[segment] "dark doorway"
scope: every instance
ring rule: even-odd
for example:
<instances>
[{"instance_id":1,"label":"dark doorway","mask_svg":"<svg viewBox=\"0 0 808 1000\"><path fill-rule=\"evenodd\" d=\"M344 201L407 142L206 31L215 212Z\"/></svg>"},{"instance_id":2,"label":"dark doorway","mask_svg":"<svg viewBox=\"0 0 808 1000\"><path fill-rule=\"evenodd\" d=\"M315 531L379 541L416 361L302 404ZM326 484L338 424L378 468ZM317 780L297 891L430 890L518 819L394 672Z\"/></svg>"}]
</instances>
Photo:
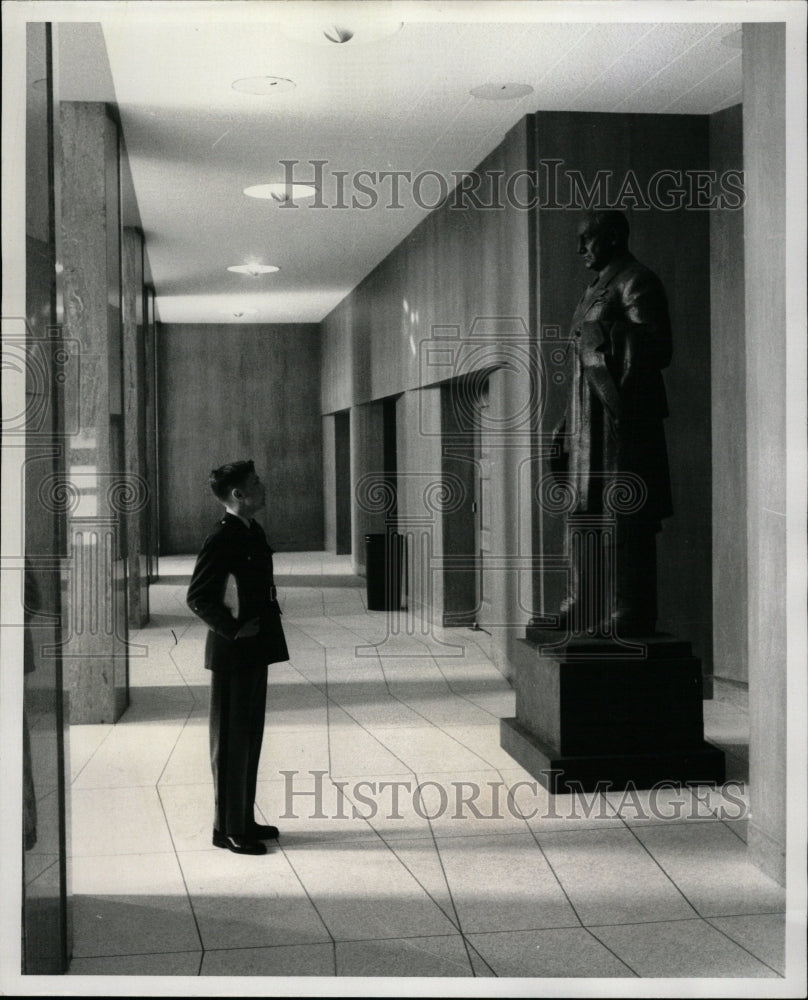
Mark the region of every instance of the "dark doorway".
<instances>
[{"instance_id":1,"label":"dark doorway","mask_svg":"<svg viewBox=\"0 0 808 1000\"><path fill-rule=\"evenodd\" d=\"M397 514L397 437L396 404L398 396L385 398L382 402L383 436L383 455L384 479L390 495L390 506L388 516L388 522L391 528L395 529Z\"/></svg>"},{"instance_id":2,"label":"dark doorway","mask_svg":"<svg viewBox=\"0 0 808 1000\"><path fill-rule=\"evenodd\" d=\"M447 498L443 515L444 584L444 624L448 626L475 626L480 624L482 608L486 607L481 555L487 540L488 524L482 513L488 510L487 474L481 477L481 470L484 465L480 431L482 409L488 404L488 378L486 372L477 374L447 383L441 389L442 449L442 469Z\"/></svg>"},{"instance_id":3,"label":"dark doorway","mask_svg":"<svg viewBox=\"0 0 808 1000\"><path fill-rule=\"evenodd\" d=\"M334 414L335 480L336 527L336 554L350 554L352 550L351 539L351 504L350 439L350 411L346 410Z\"/></svg>"}]
</instances>

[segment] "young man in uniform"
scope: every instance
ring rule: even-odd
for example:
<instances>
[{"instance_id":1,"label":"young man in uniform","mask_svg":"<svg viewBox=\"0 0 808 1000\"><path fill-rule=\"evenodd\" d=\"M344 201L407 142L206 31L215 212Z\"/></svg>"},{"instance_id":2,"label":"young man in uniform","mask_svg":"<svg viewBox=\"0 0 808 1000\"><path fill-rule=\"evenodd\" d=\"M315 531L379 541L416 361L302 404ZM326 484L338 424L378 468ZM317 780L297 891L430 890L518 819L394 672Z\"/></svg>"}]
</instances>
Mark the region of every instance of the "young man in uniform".
<instances>
[{"instance_id":1,"label":"young man in uniform","mask_svg":"<svg viewBox=\"0 0 808 1000\"><path fill-rule=\"evenodd\" d=\"M288 659L273 576L272 551L254 515L265 506L265 490L250 460L230 463L210 472L211 489L225 508L224 516L206 539L197 560L187 596L188 607L209 626L205 654L205 667L212 672L210 715L210 749L215 799L213 845L241 854L260 855L268 851L263 841L279 837L277 827L256 823L253 813L259 760L263 736L268 664Z\"/></svg>"}]
</instances>

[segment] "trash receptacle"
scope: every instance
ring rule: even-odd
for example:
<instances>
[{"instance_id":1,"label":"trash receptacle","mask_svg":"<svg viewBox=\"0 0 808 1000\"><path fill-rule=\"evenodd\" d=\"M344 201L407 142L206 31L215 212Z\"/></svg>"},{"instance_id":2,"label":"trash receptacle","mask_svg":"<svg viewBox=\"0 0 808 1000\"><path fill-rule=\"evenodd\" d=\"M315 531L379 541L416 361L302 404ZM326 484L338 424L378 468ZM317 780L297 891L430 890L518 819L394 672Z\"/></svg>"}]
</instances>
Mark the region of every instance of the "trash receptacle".
<instances>
[{"instance_id":1,"label":"trash receptacle","mask_svg":"<svg viewBox=\"0 0 808 1000\"><path fill-rule=\"evenodd\" d=\"M369 534L365 535L366 552L366 569L367 603L368 610L396 610L400 608L401 602L404 536L394 532Z\"/></svg>"}]
</instances>

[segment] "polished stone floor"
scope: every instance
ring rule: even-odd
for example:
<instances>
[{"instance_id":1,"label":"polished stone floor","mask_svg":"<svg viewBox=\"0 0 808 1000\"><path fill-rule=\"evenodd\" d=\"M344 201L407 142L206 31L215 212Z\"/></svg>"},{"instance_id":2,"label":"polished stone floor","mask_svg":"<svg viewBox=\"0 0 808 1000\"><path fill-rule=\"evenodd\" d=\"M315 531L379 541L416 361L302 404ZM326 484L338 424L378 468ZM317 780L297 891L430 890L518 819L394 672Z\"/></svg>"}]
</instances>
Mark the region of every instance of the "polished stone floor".
<instances>
[{"instance_id":1,"label":"polished stone floor","mask_svg":"<svg viewBox=\"0 0 808 1000\"><path fill-rule=\"evenodd\" d=\"M409 634L406 620L390 635L386 613L367 612L363 582L351 577L347 557L301 553L275 556L291 662L271 666L257 805L262 819L280 826L281 838L265 857L244 857L211 847L212 791L207 744L208 676L202 665L206 629L183 603L192 559L161 559L161 582L151 588L152 622L132 637L131 706L117 724L71 727L74 975L490 977L780 977L784 971L784 892L746 860L746 716L729 703L704 702L707 736L728 751L728 784L723 788L551 797L499 747L498 719L514 713L514 693L485 653L486 634L465 629Z\"/></svg>"}]
</instances>

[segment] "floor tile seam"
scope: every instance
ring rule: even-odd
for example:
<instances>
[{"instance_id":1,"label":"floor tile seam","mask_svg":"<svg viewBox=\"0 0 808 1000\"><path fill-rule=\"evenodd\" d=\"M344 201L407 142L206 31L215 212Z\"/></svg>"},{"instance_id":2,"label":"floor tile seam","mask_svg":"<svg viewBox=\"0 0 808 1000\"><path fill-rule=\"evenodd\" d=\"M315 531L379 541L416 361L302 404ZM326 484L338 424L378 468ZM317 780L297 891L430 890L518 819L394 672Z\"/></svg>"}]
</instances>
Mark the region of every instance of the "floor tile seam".
<instances>
[{"instance_id":1,"label":"floor tile seam","mask_svg":"<svg viewBox=\"0 0 808 1000\"><path fill-rule=\"evenodd\" d=\"M106 854L95 853L89 854L78 854L74 852L69 856L72 863L81 862L87 862L112 858L143 857L153 858L158 857L178 857L179 853L187 853L182 851L178 852L172 845L172 849L162 850L129 850ZM81 892L76 895L82 895Z\"/></svg>"},{"instance_id":2,"label":"floor tile seam","mask_svg":"<svg viewBox=\"0 0 808 1000\"><path fill-rule=\"evenodd\" d=\"M456 771L438 772L433 771L423 772L425 771L410 770L409 774L414 778L416 783L412 791L418 791L424 784L437 784L431 778L427 778L426 775L447 774L456 774ZM471 833L465 834L458 832L454 832L451 834L442 834L439 830L436 834L431 822L439 817L436 816L422 815L418 814L428 825L431 832L437 836L486 836L495 835L488 831L477 833ZM343 776L337 779L340 783L353 780L362 782L366 782L373 778L380 778L384 779L389 776L382 774L380 775L375 774L373 775L359 775ZM529 829L524 830L505 832L496 831L496 836L520 836L524 837L526 833L531 833L530 829L524 817L518 817L514 816L513 819L521 819ZM483 816L478 819L490 819L490 817ZM363 817L368 821L374 817L370 817ZM352 806L355 806L353 799L351 799ZM407 792L411 790L408 783ZM502 780L503 785L507 784ZM330 780L334 781L333 776Z\"/></svg>"},{"instance_id":3,"label":"floor tile seam","mask_svg":"<svg viewBox=\"0 0 808 1000\"><path fill-rule=\"evenodd\" d=\"M435 851L439 861L454 918L445 911L443 907L400 856L393 845L386 840L381 832L376 831L380 839L397 861L420 887L424 893L438 909L456 929L458 934L462 934L459 916L450 887L439 854L436 847ZM425 836L418 839L429 840ZM428 936L442 936L440 935L424 935ZM432 842L435 848L434 838Z\"/></svg>"},{"instance_id":4,"label":"floor tile seam","mask_svg":"<svg viewBox=\"0 0 808 1000\"><path fill-rule=\"evenodd\" d=\"M390 695L403 706L408 710L412 712L420 718L425 720L428 724L443 731L442 727L433 722L422 712L411 704L395 693L390 687L390 683L384 669L384 657L380 655L379 660L384 682ZM431 657L434 663L435 658Z\"/></svg>"},{"instance_id":5,"label":"floor tile seam","mask_svg":"<svg viewBox=\"0 0 808 1000\"><path fill-rule=\"evenodd\" d=\"M717 919L740 918L763 916L780 916L785 918L787 912L785 907L772 909L769 908L750 912L746 910L741 912L736 911L729 913L710 914L709 917L701 917L704 919Z\"/></svg>"},{"instance_id":6,"label":"floor tile seam","mask_svg":"<svg viewBox=\"0 0 808 1000\"><path fill-rule=\"evenodd\" d=\"M413 838L426 840L431 839L441 870L451 906L455 916L454 920L444 912L443 908L406 864L380 831L374 827L366 820L382 843L408 873L437 908L441 912L457 927L459 933L462 933L459 915L440 854L438 850L431 822L427 817L426 821L429 828L429 835L421 838ZM413 777L418 780L417 772L411 771Z\"/></svg>"},{"instance_id":7,"label":"floor tile seam","mask_svg":"<svg viewBox=\"0 0 808 1000\"><path fill-rule=\"evenodd\" d=\"M157 779L154 784L155 790L157 790L159 798L159 784L166 771L183 734L187 729L189 720L193 713L192 707L188 712L182 725L166 758L162 769Z\"/></svg>"},{"instance_id":8,"label":"floor tile seam","mask_svg":"<svg viewBox=\"0 0 808 1000\"><path fill-rule=\"evenodd\" d=\"M697 916L702 917L702 915L694 904L683 890L666 870L661 863L654 855L642 839L637 835L636 828L622 821L624 826L647 855L676 891ZM657 828L661 824L654 824ZM686 826L686 824L678 824L682 826ZM647 826L642 829L648 829Z\"/></svg>"},{"instance_id":9,"label":"floor tile seam","mask_svg":"<svg viewBox=\"0 0 808 1000\"><path fill-rule=\"evenodd\" d=\"M156 956L179 955L192 955L203 954L199 949L186 949L167 951L123 952L86 955L73 955L73 959L123 958L130 958Z\"/></svg>"},{"instance_id":10,"label":"floor tile seam","mask_svg":"<svg viewBox=\"0 0 808 1000\"><path fill-rule=\"evenodd\" d=\"M694 915L683 917L662 917L643 920L607 921L587 921L583 926L588 929L596 929L600 927L617 927L634 926L638 927L642 926L659 924L680 923L707 922L705 917L701 914L695 913Z\"/></svg>"},{"instance_id":11,"label":"floor tile seam","mask_svg":"<svg viewBox=\"0 0 808 1000\"><path fill-rule=\"evenodd\" d=\"M351 633L359 640L366 644L366 640L364 640L360 633L356 631L354 627L342 623L336 620L337 617L346 617L332 614L334 613L326 613L325 608L325 599L323 596L324 617L335 626Z\"/></svg>"},{"instance_id":12,"label":"floor tile seam","mask_svg":"<svg viewBox=\"0 0 808 1000\"><path fill-rule=\"evenodd\" d=\"M436 835L431 819L427 819L435 853L436 853L451 904L455 913L458 928L461 934L465 935L462 922L459 911L457 907L440 848L439 839Z\"/></svg>"},{"instance_id":13,"label":"floor tile seam","mask_svg":"<svg viewBox=\"0 0 808 1000\"><path fill-rule=\"evenodd\" d=\"M560 820L566 823L575 823L580 819L588 823L598 823L598 826L588 826L577 829L538 829L537 832L543 837L553 840L558 837L574 834L581 834L590 832L596 829L629 829L628 823L613 812L601 813L597 818L591 819L591 810L589 815L579 816L577 812L572 815L555 815L543 817L547 819ZM527 823L535 817L525 817ZM607 802L608 809L614 809Z\"/></svg>"},{"instance_id":14,"label":"floor tile seam","mask_svg":"<svg viewBox=\"0 0 808 1000\"><path fill-rule=\"evenodd\" d=\"M722 918L718 917L704 917L705 922L709 924L715 930L726 938L753 958L768 968L777 976L784 978L783 974L776 969L758 955L753 952L745 945L740 941L735 938L725 930L715 924L713 921ZM785 928L783 934L784 954L785 952Z\"/></svg>"},{"instance_id":15,"label":"floor tile seam","mask_svg":"<svg viewBox=\"0 0 808 1000\"><path fill-rule=\"evenodd\" d=\"M385 685L391 697L407 710L411 712L426 723L430 727L443 731L440 725L433 722L425 715L402 698L394 693L389 687L386 677L385 678ZM390 728L406 728L404 727L387 727ZM411 729L416 727L407 727Z\"/></svg>"},{"instance_id":16,"label":"floor tile seam","mask_svg":"<svg viewBox=\"0 0 808 1000\"><path fill-rule=\"evenodd\" d=\"M580 927L585 927L585 924L556 871L549 859L536 833L526 819L525 822L531 835L539 850L540 854L551 873L576 919Z\"/></svg>"},{"instance_id":17,"label":"floor tile seam","mask_svg":"<svg viewBox=\"0 0 808 1000\"><path fill-rule=\"evenodd\" d=\"M323 659L324 663L325 706L326 714L326 736L328 775L332 781L333 769L333 760L331 742L331 722L330 718L331 714L331 701L328 691L328 660L327 653L324 653Z\"/></svg>"},{"instance_id":18,"label":"floor tile seam","mask_svg":"<svg viewBox=\"0 0 808 1000\"><path fill-rule=\"evenodd\" d=\"M471 969L473 978L486 978L478 976L471 954L472 951L477 958L489 971L494 978L499 978L498 973L482 955L472 942L468 938L464 933L462 939L464 945Z\"/></svg>"},{"instance_id":19,"label":"floor tile seam","mask_svg":"<svg viewBox=\"0 0 808 1000\"><path fill-rule=\"evenodd\" d=\"M77 792L110 791L110 792L121 791L128 789L151 789L165 786L176 785L203 784L198 780L184 781L180 782L172 781L164 781L162 777L163 770L160 777L156 780L153 778L136 783L130 782L117 784L73 786L72 791Z\"/></svg>"},{"instance_id":20,"label":"floor tile seam","mask_svg":"<svg viewBox=\"0 0 808 1000\"><path fill-rule=\"evenodd\" d=\"M492 716L493 719L500 720L504 718L510 718L513 716L505 716L497 714L491 711L483 705L476 701L475 698L469 695L467 699L470 703L480 710ZM478 694L477 697L481 697Z\"/></svg>"},{"instance_id":21,"label":"floor tile seam","mask_svg":"<svg viewBox=\"0 0 808 1000\"><path fill-rule=\"evenodd\" d=\"M442 831L435 831L435 836L438 841L443 841L454 839L470 840L476 838L494 838L498 839L511 838L525 838L525 831L495 831L487 830L478 832ZM391 835L390 840L409 839L425 839L430 835L426 834L419 835L416 831L393 838Z\"/></svg>"},{"instance_id":22,"label":"floor tile seam","mask_svg":"<svg viewBox=\"0 0 808 1000\"><path fill-rule=\"evenodd\" d=\"M401 762L405 772L414 773L413 769L408 765L396 754L386 746L366 728L366 726L357 719L348 711L333 700L328 690L328 667L326 658L326 717L328 740L329 770L329 777L332 777L332 752L331 748L332 728L330 722L330 716L329 705L333 704L352 719L358 726L386 752Z\"/></svg>"},{"instance_id":23,"label":"floor tile seam","mask_svg":"<svg viewBox=\"0 0 808 1000\"><path fill-rule=\"evenodd\" d=\"M213 783L212 777L203 781L198 778L186 781L169 781L161 780L158 785L158 787L184 787L196 785L207 785L208 787L212 787ZM128 786L131 787L143 787L141 786Z\"/></svg>"},{"instance_id":24,"label":"floor tile seam","mask_svg":"<svg viewBox=\"0 0 808 1000\"><path fill-rule=\"evenodd\" d=\"M482 757L477 751L473 750L459 739L446 731L442 726L438 726L439 729L448 737L456 742L460 746L467 750L484 763L488 765L488 768L496 772L504 783L499 767Z\"/></svg>"},{"instance_id":25,"label":"floor tile seam","mask_svg":"<svg viewBox=\"0 0 808 1000\"><path fill-rule=\"evenodd\" d=\"M417 934L402 934L390 937L346 938L337 937L334 941L335 945L346 944L362 944L385 943L395 941L413 941L443 939L460 939L464 936L458 929L451 933Z\"/></svg>"},{"instance_id":26,"label":"floor tile seam","mask_svg":"<svg viewBox=\"0 0 808 1000\"><path fill-rule=\"evenodd\" d=\"M619 962L629 970L634 977L642 978L641 974L636 970L623 958L605 941L592 931L590 927L584 926L584 930L589 934L591 938L607 951Z\"/></svg>"},{"instance_id":27,"label":"floor tile seam","mask_svg":"<svg viewBox=\"0 0 808 1000\"><path fill-rule=\"evenodd\" d=\"M71 787L73 786L85 770L114 730L115 725L114 723L109 725L109 729L90 756L74 777L71 777L70 783Z\"/></svg>"},{"instance_id":28,"label":"floor tile seam","mask_svg":"<svg viewBox=\"0 0 808 1000\"><path fill-rule=\"evenodd\" d=\"M180 678L185 689L190 696L194 707L203 703L198 701L194 694L194 689L186 677L183 673L179 663L175 658L174 653L180 643L177 639L174 646L167 651L170 659L174 667L177 676Z\"/></svg>"},{"instance_id":29,"label":"floor tile seam","mask_svg":"<svg viewBox=\"0 0 808 1000\"><path fill-rule=\"evenodd\" d=\"M288 854L279 838L278 844L280 852L300 886L309 904L319 920L323 930L328 936L328 942L321 942L331 944L333 949L335 945L335 939L330 927L326 922L323 916L312 897L300 874Z\"/></svg>"},{"instance_id":30,"label":"floor tile seam","mask_svg":"<svg viewBox=\"0 0 808 1000\"><path fill-rule=\"evenodd\" d=\"M620 816L615 817L620 819L625 828L639 829L680 827L685 826L690 826L694 824L716 824L725 822L714 814L707 816L698 816L682 819L639 819L627 820Z\"/></svg>"},{"instance_id":31,"label":"floor tile seam","mask_svg":"<svg viewBox=\"0 0 808 1000\"><path fill-rule=\"evenodd\" d=\"M218 946L205 949L205 954L232 953L239 952L273 950L287 948L313 948L330 947L334 944L333 940L325 940L319 941L273 944L226 946Z\"/></svg>"},{"instance_id":32,"label":"floor tile seam","mask_svg":"<svg viewBox=\"0 0 808 1000\"><path fill-rule=\"evenodd\" d=\"M452 972L447 971L436 973L429 977L425 976L421 971L414 971L410 973L410 978L423 978L425 981L429 979L439 978L444 979L453 976L462 976L463 972L456 971ZM341 973L339 969L339 964L337 960L337 950L338 944L353 944L353 941L335 943L335 976L341 978L351 978L351 974L347 973ZM466 949L466 956L469 964L467 972L470 978L474 976L474 971ZM379 939L380 942L388 941L393 942L411 940L406 938L391 938L389 939ZM398 978L400 976L385 972L380 972L378 976L385 976L389 978ZM454 965L455 963L448 959L442 958L445 963ZM363 941L355 943L368 943ZM463 940L461 936L461 944ZM360 975L367 975L363 973Z\"/></svg>"},{"instance_id":33,"label":"floor tile seam","mask_svg":"<svg viewBox=\"0 0 808 1000\"><path fill-rule=\"evenodd\" d=\"M318 645L320 648L325 649L329 648L327 645L316 638L309 633L299 624L295 623L296 627L310 640Z\"/></svg>"},{"instance_id":34,"label":"floor tile seam","mask_svg":"<svg viewBox=\"0 0 808 1000\"><path fill-rule=\"evenodd\" d=\"M483 708L472 701L466 694L456 691L453 687L450 679L448 679L441 668L437 657L433 657L437 668L454 697L458 698L481 711L483 711L490 715L493 719L499 721L501 717L496 715L488 710ZM513 687L508 684L507 680L503 674L503 679L512 693L514 691ZM496 668L492 661L491 665L495 670Z\"/></svg>"},{"instance_id":35,"label":"floor tile seam","mask_svg":"<svg viewBox=\"0 0 808 1000\"><path fill-rule=\"evenodd\" d=\"M288 662L291 668L294 672L296 674L311 687L315 689L319 693L323 693L319 685L305 676L299 668L294 663L291 659ZM270 679L271 681L271 674Z\"/></svg>"}]
</instances>

